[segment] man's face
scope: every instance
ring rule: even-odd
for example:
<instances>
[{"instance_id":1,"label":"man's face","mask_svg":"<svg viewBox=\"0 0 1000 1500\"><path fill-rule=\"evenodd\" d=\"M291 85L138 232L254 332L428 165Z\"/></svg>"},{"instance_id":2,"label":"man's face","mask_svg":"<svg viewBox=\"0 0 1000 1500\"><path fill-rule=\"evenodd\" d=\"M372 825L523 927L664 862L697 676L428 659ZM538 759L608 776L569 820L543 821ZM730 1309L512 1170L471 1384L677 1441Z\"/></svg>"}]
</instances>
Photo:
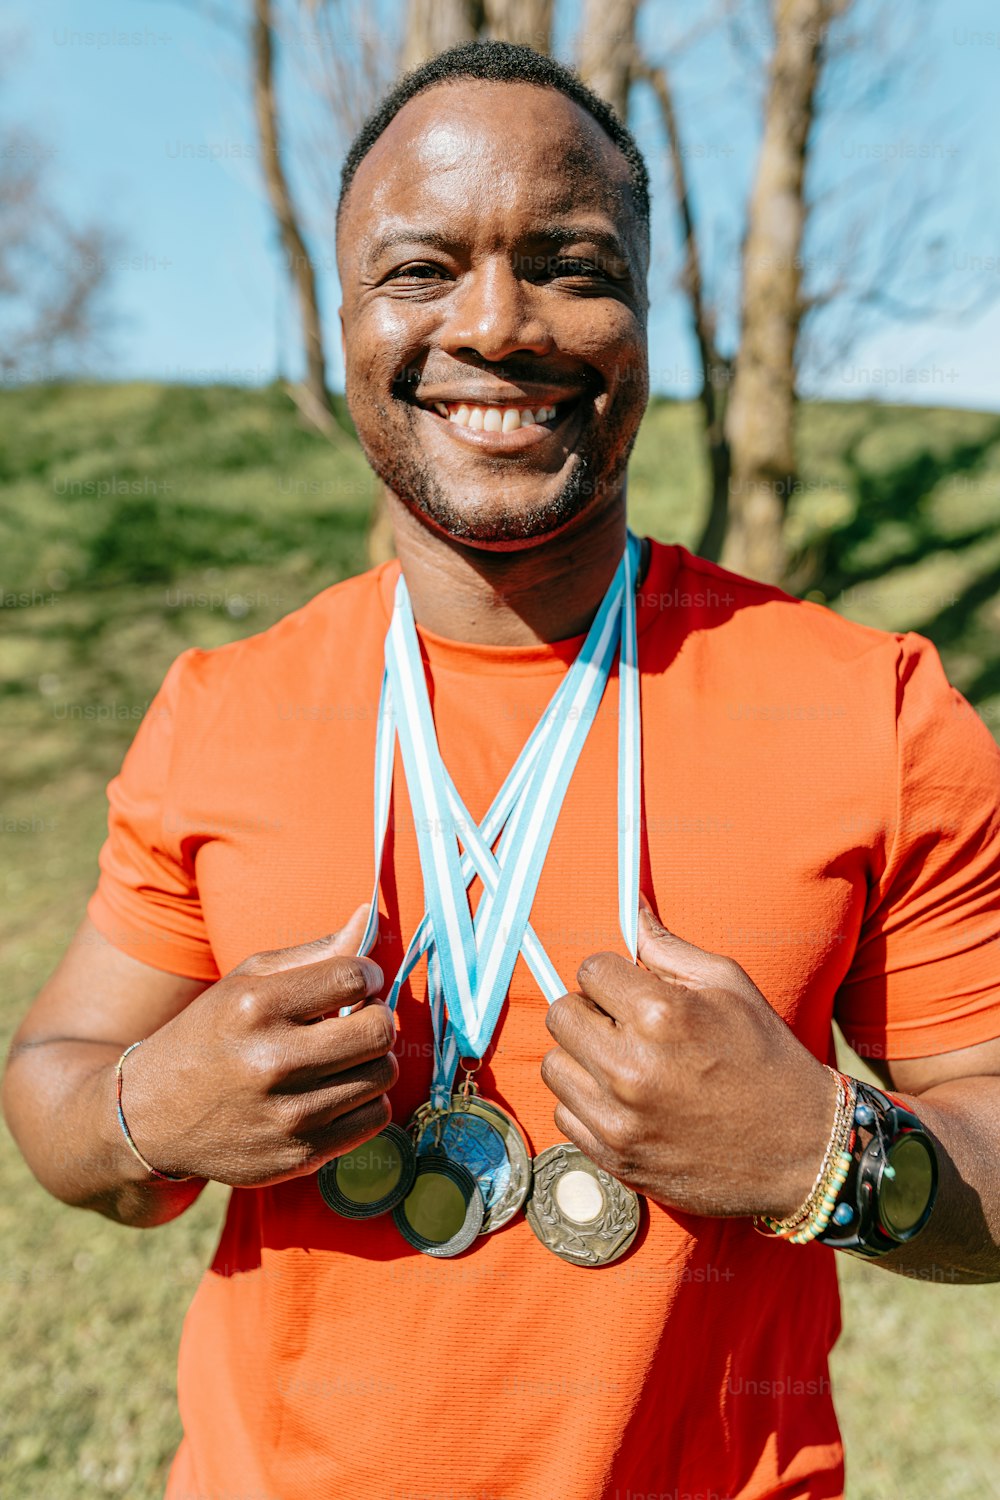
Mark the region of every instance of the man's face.
<instances>
[{"instance_id":1,"label":"man's face","mask_svg":"<svg viewBox=\"0 0 1000 1500\"><path fill-rule=\"evenodd\" d=\"M627 163L594 119L556 90L529 85L465 80L433 87L406 104L362 162L346 197L338 235L348 404L369 463L388 487L414 512L438 529L476 545L507 547L558 532L579 515L619 503L628 458L648 397L645 273L649 246L631 198Z\"/></svg>"}]
</instances>

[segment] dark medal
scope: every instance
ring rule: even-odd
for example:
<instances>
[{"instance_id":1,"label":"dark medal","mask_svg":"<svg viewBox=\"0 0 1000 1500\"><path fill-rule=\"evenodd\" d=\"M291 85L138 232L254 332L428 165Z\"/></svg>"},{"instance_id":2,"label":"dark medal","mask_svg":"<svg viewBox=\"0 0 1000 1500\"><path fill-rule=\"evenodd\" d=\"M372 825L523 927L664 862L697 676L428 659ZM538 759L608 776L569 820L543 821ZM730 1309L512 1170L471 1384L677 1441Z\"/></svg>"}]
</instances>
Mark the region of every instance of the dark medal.
<instances>
[{"instance_id":1,"label":"dark medal","mask_svg":"<svg viewBox=\"0 0 1000 1500\"><path fill-rule=\"evenodd\" d=\"M397 1125L390 1123L376 1136L345 1154L326 1163L318 1172L318 1187L327 1206L342 1216L355 1219L373 1218L396 1208L411 1190L417 1173L417 1160L412 1138Z\"/></svg>"},{"instance_id":2,"label":"dark medal","mask_svg":"<svg viewBox=\"0 0 1000 1500\"><path fill-rule=\"evenodd\" d=\"M417 1157L415 1179L408 1195L393 1211L393 1221L404 1239L415 1248L433 1257L448 1258L460 1254L470 1246L480 1232L485 1211L483 1198L476 1180L466 1168L437 1148Z\"/></svg>"}]
</instances>

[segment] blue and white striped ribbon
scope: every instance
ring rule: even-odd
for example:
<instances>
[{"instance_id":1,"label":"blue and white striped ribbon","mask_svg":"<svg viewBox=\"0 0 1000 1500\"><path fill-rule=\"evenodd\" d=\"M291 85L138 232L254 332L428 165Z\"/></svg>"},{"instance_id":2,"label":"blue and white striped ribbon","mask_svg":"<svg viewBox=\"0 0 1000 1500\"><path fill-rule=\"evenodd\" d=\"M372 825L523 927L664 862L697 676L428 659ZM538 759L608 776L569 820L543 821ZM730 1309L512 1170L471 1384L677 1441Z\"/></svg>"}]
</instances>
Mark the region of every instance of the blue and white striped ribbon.
<instances>
[{"instance_id":1,"label":"blue and white striped ribbon","mask_svg":"<svg viewBox=\"0 0 1000 1500\"><path fill-rule=\"evenodd\" d=\"M377 725L375 795L375 878L369 919L359 952L369 952L377 936L378 889L391 794L394 741L398 734L415 821L427 908L390 989L387 1003L394 1008L403 983L424 953L428 954L428 981L435 1050L433 1104L446 1105L460 1056L481 1057L489 1046L520 951L549 1003L566 990L529 922L530 910L565 792L602 697L617 645L619 652L619 742L618 821L619 919L628 952L636 959L640 838L640 716L635 589L640 543L630 532L623 558L576 659L530 737L479 828L470 816L440 758L413 615L404 578L398 579L394 614L386 640L386 662ZM473 923L468 904L467 889L477 873L485 888ZM491 849L503 829L496 857Z\"/></svg>"}]
</instances>

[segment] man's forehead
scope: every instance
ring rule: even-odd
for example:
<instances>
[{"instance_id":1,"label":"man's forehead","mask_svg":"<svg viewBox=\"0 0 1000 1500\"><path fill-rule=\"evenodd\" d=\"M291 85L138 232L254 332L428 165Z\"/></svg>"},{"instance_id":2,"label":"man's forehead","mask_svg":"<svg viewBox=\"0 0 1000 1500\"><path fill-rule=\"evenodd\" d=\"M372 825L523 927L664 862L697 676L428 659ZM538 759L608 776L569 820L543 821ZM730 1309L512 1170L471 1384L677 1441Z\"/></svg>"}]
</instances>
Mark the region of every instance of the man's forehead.
<instances>
[{"instance_id":1,"label":"man's forehead","mask_svg":"<svg viewBox=\"0 0 1000 1500\"><path fill-rule=\"evenodd\" d=\"M618 150L590 114L556 89L529 84L463 79L433 86L406 103L359 166L349 194L350 207L363 204L367 223L373 226L373 216L394 215L416 206L422 198L461 199L465 184L487 182L492 202L506 194L516 198L527 192L553 216L569 213L584 200L603 205L618 218L629 190L629 168Z\"/></svg>"}]
</instances>

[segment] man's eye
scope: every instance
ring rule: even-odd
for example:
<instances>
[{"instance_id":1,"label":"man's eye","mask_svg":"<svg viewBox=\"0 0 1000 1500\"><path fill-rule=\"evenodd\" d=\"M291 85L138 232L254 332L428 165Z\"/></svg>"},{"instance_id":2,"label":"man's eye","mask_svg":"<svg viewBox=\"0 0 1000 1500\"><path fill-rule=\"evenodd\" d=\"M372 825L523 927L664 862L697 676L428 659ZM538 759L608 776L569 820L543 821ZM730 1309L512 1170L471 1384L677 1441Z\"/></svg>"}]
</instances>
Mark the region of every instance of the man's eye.
<instances>
[{"instance_id":1,"label":"man's eye","mask_svg":"<svg viewBox=\"0 0 1000 1500\"><path fill-rule=\"evenodd\" d=\"M580 275L597 275L602 274L599 267L595 263L579 258L562 258L552 263L552 274L565 276Z\"/></svg>"},{"instance_id":2,"label":"man's eye","mask_svg":"<svg viewBox=\"0 0 1000 1500\"><path fill-rule=\"evenodd\" d=\"M387 279L392 280L406 279L427 280L445 276L444 268L428 263L410 263L393 270Z\"/></svg>"}]
</instances>

